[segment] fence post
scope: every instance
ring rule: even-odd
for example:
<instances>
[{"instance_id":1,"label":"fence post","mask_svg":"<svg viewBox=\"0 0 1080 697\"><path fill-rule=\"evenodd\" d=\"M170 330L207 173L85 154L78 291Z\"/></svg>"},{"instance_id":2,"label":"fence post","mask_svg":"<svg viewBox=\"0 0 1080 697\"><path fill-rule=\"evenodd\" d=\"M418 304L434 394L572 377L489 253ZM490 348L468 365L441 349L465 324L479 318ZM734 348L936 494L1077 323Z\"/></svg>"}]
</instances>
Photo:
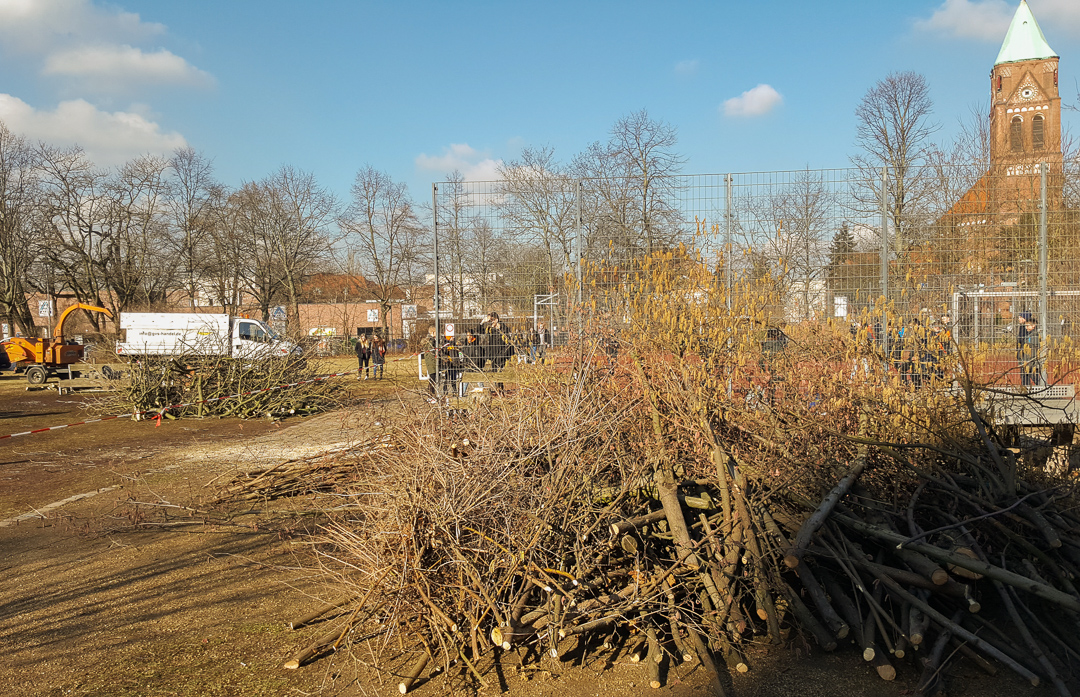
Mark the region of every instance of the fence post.
<instances>
[{"instance_id":1,"label":"fence post","mask_svg":"<svg viewBox=\"0 0 1080 697\"><path fill-rule=\"evenodd\" d=\"M888 314L889 280L888 259L889 255L888 234L888 198L887 179L888 167L882 167L881 178L880 201L881 223L881 243L880 274L881 294L883 301L881 327L882 325L882 348L887 361L888 359L890 348Z\"/></svg>"},{"instance_id":2,"label":"fence post","mask_svg":"<svg viewBox=\"0 0 1080 697\"><path fill-rule=\"evenodd\" d=\"M1048 245L1047 222L1047 163L1043 161L1040 165L1040 207L1038 252L1039 274L1039 319L1041 338L1039 345L1039 357L1042 385L1047 385L1046 364L1050 335L1048 321Z\"/></svg>"},{"instance_id":3,"label":"fence post","mask_svg":"<svg viewBox=\"0 0 1080 697\"><path fill-rule=\"evenodd\" d=\"M733 215L732 211L733 195L733 178L730 173L725 176L726 189L725 224L724 260L725 272L726 300L726 306L729 312L732 310L732 286L733 284L731 262L732 252L732 223Z\"/></svg>"},{"instance_id":4,"label":"fence post","mask_svg":"<svg viewBox=\"0 0 1080 697\"><path fill-rule=\"evenodd\" d=\"M440 286L438 216L437 198L438 184L433 182L432 189L433 241L434 269L434 296L433 300L435 319L435 340L433 349L435 353L435 363L434 384L436 398L441 398L441 392L438 347L441 335L439 323L440 317ZM428 380L434 379L430 374Z\"/></svg>"},{"instance_id":5,"label":"fence post","mask_svg":"<svg viewBox=\"0 0 1080 697\"><path fill-rule=\"evenodd\" d=\"M576 305L575 312L577 319L577 332L580 343L583 330L583 266L584 256L582 240L583 234L583 182L579 178L575 183L575 223L576 227L574 243L575 271L577 288L575 295ZM552 344L555 338L552 334Z\"/></svg>"}]
</instances>

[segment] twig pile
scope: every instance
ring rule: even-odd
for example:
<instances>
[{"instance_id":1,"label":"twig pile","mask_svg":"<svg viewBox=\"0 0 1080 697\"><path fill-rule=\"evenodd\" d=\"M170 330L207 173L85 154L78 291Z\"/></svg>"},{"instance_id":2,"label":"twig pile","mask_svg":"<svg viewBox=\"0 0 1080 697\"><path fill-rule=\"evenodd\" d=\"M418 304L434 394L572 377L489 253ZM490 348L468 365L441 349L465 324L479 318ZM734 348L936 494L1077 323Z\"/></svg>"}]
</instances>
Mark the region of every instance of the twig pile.
<instances>
[{"instance_id":1,"label":"twig pile","mask_svg":"<svg viewBox=\"0 0 1080 697\"><path fill-rule=\"evenodd\" d=\"M339 490L358 479L357 472L349 464L390 446L389 437L378 437L348 448L345 452L333 451L324 452L314 456L288 460L269 467L250 470L235 474L227 480L217 483L217 494L213 502L217 504L259 500L269 500L326 491Z\"/></svg>"},{"instance_id":2,"label":"twig pile","mask_svg":"<svg viewBox=\"0 0 1080 697\"><path fill-rule=\"evenodd\" d=\"M228 358L198 358L181 356L168 358L147 358L131 362L124 370L125 378L119 391L97 402L95 408L141 412L162 410L166 419L184 416L253 418L266 416L272 418L319 413L337 403L330 388L325 381L311 381L319 372L319 365L313 361L288 357L248 360ZM295 382L304 384L287 387Z\"/></svg>"},{"instance_id":3,"label":"twig pile","mask_svg":"<svg viewBox=\"0 0 1080 697\"><path fill-rule=\"evenodd\" d=\"M1049 679L1065 695L1080 648L1075 619L1080 609L1080 518L1072 513L1071 490L1047 486L1035 471L1025 480L1019 456L997 444L992 426L973 412L967 439L945 447L897 446L831 430L845 420L859 433L873 433L874 410L863 408L790 432L782 445L745 430L764 408L728 411L678 436L656 437L661 402L634 388L633 373L595 375L577 365L574 384L553 383L455 421L430 417L394 434L385 449L368 449L352 486L354 506L335 516L322 547L329 571L348 591L347 598L329 605L346 612L347 620L293 657L291 668L365 631L364 638L401 636L417 648L408 670L398 670L404 694L429 667L485 685L495 660L527 664L612 648L646 664L651 684L658 687L672 664L701 664L721 692L730 688L730 679L716 667L721 659L737 673L751 669L748 648L811 639L826 652L854 643L883 679L895 678L897 661L914 661L923 669L920 695L938 691L945 659L963 654L991 673L1001 663L1033 684Z\"/></svg>"}]
</instances>

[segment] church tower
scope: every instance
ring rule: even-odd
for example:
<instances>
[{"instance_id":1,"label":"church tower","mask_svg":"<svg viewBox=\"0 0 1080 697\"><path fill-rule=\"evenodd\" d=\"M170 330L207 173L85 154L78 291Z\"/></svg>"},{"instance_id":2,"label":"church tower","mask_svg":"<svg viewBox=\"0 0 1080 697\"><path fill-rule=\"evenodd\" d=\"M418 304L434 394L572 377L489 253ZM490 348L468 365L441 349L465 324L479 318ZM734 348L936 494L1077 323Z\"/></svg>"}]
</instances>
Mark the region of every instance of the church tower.
<instances>
[{"instance_id":1,"label":"church tower","mask_svg":"<svg viewBox=\"0 0 1080 697\"><path fill-rule=\"evenodd\" d=\"M991 74L990 153L992 171L1007 176L1031 176L1034 172L1034 163L1049 162L1052 171L1060 171L1062 159L1061 144L1061 103L1058 87L1058 56L1049 46L1026 1L1021 0L1004 40Z\"/></svg>"}]
</instances>

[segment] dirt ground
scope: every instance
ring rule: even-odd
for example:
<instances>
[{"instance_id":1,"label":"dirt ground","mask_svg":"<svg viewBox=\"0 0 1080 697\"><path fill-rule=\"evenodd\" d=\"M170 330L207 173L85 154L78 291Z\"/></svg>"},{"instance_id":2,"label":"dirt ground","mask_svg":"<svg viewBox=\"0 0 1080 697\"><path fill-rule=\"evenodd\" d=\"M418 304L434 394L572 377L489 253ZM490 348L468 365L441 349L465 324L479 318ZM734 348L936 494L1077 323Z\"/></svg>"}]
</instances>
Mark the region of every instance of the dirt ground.
<instances>
[{"instance_id":1,"label":"dirt ground","mask_svg":"<svg viewBox=\"0 0 1080 697\"><path fill-rule=\"evenodd\" d=\"M300 518L291 516L289 504L224 511L209 508L207 483L235 472L344 446L368 436L377 420L385 424L428 406L419 394L410 361L391 363L387 382L339 380L342 394L353 399L351 407L323 415L280 422L219 419L164 421L111 420L0 441L0 695L217 696L337 695L342 697L398 694L396 677L374 670L365 648L331 655L296 670L284 670L283 662L327 628L322 622L292 633L285 625L336 594L320 577ZM523 697L648 694L686 696L711 694L701 668L669 666L665 688L649 689L643 668L617 652L573 654L520 672L509 655L479 694L510 692ZM852 651L824 654L785 649L755 656L751 672L732 678L736 695L860 695L890 697L912 693L918 674L912 663L900 664L898 681L886 684ZM94 395L61 394L55 389L28 390L22 377L0 376L0 435L75 422L102 414L83 409ZM1043 694L1002 673L993 679L960 662L950 673L949 695ZM450 682L435 678L413 689L418 696L444 694ZM188 512L174 506L196 507L218 524L190 525ZM165 524L140 530L137 511L146 511Z\"/></svg>"}]
</instances>

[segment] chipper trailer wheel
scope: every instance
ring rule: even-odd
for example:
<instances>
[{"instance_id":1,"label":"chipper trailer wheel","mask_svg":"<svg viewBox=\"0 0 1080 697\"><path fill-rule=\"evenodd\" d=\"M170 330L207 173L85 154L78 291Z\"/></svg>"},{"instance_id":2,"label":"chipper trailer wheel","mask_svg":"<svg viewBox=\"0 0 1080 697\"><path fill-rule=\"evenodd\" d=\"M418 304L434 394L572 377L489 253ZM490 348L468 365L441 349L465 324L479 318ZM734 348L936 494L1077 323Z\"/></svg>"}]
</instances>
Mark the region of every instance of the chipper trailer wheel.
<instances>
[{"instance_id":1,"label":"chipper trailer wheel","mask_svg":"<svg viewBox=\"0 0 1080 697\"><path fill-rule=\"evenodd\" d=\"M32 365L26 369L26 376L28 383L35 385L39 385L46 382L48 374L45 368L39 365Z\"/></svg>"}]
</instances>

